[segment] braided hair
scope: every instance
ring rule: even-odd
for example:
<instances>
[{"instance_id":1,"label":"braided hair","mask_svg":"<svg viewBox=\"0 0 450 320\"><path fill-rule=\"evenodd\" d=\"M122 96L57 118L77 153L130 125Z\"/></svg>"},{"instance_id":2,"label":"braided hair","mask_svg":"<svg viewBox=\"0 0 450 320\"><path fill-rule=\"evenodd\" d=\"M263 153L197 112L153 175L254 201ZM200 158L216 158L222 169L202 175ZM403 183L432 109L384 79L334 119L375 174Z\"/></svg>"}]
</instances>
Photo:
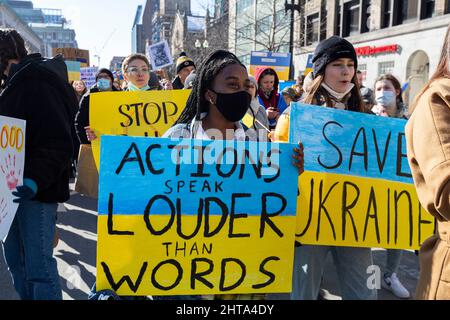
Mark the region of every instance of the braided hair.
<instances>
[{"instance_id":1,"label":"braided hair","mask_svg":"<svg viewBox=\"0 0 450 320\"><path fill-rule=\"evenodd\" d=\"M27 56L27 52L24 40L16 30L7 28L8 29L0 29L0 76L3 78L4 73L8 66L8 62L13 59L21 59Z\"/></svg>"},{"instance_id":2,"label":"braided hair","mask_svg":"<svg viewBox=\"0 0 450 320\"><path fill-rule=\"evenodd\" d=\"M233 53L225 50L216 50L208 55L202 62L200 67L194 80L191 93L188 98L185 108L178 119L175 124L185 123L184 124L191 122L195 118L199 121L201 113L209 112L209 103L205 98L205 94L206 90L211 88L214 78L226 67L233 64L238 64L246 68Z\"/></svg>"}]
</instances>

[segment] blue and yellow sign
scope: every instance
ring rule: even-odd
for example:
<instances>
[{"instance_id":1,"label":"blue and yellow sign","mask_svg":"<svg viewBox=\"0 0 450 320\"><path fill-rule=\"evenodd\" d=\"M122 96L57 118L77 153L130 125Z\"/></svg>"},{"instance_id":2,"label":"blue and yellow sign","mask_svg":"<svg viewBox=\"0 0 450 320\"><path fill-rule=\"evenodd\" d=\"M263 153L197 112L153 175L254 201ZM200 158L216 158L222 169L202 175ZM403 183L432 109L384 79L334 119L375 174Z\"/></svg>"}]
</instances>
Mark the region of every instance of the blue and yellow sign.
<instances>
[{"instance_id":1,"label":"blue and yellow sign","mask_svg":"<svg viewBox=\"0 0 450 320\"><path fill-rule=\"evenodd\" d=\"M420 206L414 186L406 154L406 144L404 130L406 120L388 118L297 103L292 107L291 116L290 141L302 141L305 148L305 172L299 180L299 189L296 237L301 243L346 246L395 248L402 249L418 249L424 240L434 233L434 218Z\"/></svg>"},{"instance_id":2,"label":"blue and yellow sign","mask_svg":"<svg viewBox=\"0 0 450 320\"><path fill-rule=\"evenodd\" d=\"M173 140L169 139L115 136L104 136L101 142L97 264L97 290L112 289L121 295L162 295L291 292L297 187L297 170L291 163L293 145L229 141Z\"/></svg>"},{"instance_id":3,"label":"blue and yellow sign","mask_svg":"<svg viewBox=\"0 0 450 320\"><path fill-rule=\"evenodd\" d=\"M275 70L278 76L279 80L289 80L289 75L291 59L291 53L273 52L268 52L252 51L250 61L250 74L255 75L258 68L262 68L269 67Z\"/></svg>"}]
</instances>

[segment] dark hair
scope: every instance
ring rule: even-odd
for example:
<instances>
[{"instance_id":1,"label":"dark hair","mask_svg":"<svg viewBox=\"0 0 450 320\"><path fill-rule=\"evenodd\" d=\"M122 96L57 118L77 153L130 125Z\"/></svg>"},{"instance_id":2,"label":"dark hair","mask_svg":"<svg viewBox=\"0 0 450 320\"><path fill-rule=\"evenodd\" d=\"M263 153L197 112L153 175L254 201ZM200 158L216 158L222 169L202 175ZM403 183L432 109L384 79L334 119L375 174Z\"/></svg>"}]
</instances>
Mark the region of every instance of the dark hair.
<instances>
[{"instance_id":1,"label":"dark hair","mask_svg":"<svg viewBox=\"0 0 450 320\"><path fill-rule=\"evenodd\" d=\"M449 23L447 30L444 41L439 62L435 71L428 82L425 86L419 93L414 100L412 104L409 108L410 115L413 112L418 102L421 97L429 88L432 83L436 80L441 78L445 78L450 79L450 65L449 61L450 57L450 25Z\"/></svg>"},{"instance_id":2,"label":"dark hair","mask_svg":"<svg viewBox=\"0 0 450 320\"><path fill-rule=\"evenodd\" d=\"M276 79L277 77L276 71L271 68L267 68L259 75L257 83L258 83L258 87L261 87L261 83L260 82L265 76L270 75L275 77Z\"/></svg>"},{"instance_id":3,"label":"dark hair","mask_svg":"<svg viewBox=\"0 0 450 320\"><path fill-rule=\"evenodd\" d=\"M245 67L233 53L225 50L216 50L208 55L202 62L200 68L197 72L192 86L192 90L187 100L185 108L178 119L175 124L184 123L188 123L194 119L194 118L199 119L202 112L209 112L209 103L204 97L207 89L211 89L213 81L218 74L226 67L233 64L238 64L245 68Z\"/></svg>"},{"instance_id":4,"label":"dark hair","mask_svg":"<svg viewBox=\"0 0 450 320\"><path fill-rule=\"evenodd\" d=\"M96 78L95 76L96 81L98 81L99 76L101 73L105 73L106 74L111 78L111 82L114 82L114 76L113 74L109 69L105 68L101 68L101 70L100 68L96 74Z\"/></svg>"},{"instance_id":5,"label":"dark hair","mask_svg":"<svg viewBox=\"0 0 450 320\"><path fill-rule=\"evenodd\" d=\"M25 42L18 32L14 29L0 29L0 76L2 76L6 69L10 60L15 59L21 59L27 56L28 53L25 46Z\"/></svg>"},{"instance_id":6,"label":"dark hair","mask_svg":"<svg viewBox=\"0 0 450 320\"><path fill-rule=\"evenodd\" d=\"M382 75L375 81L375 85L376 87L376 83L380 81L386 81L386 80L391 82L395 89L395 90L399 91L399 94L396 95L396 103L398 108L399 104L399 103L403 104L402 94L402 90L401 85L399 81L396 77L391 74L384 74L386 75ZM374 92L376 91L374 87Z\"/></svg>"}]
</instances>

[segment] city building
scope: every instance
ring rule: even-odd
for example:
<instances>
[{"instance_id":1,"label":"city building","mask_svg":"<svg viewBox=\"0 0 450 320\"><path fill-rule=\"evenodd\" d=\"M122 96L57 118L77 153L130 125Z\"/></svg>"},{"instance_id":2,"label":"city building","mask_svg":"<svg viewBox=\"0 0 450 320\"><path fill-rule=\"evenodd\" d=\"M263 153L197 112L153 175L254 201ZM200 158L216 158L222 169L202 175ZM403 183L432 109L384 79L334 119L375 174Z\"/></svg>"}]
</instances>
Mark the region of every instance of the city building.
<instances>
[{"instance_id":1,"label":"city building","mask_svg":"<svg viewBox=\"0 0 450 320\"><path fill-rule=\"evenodd\" d=\"M31 53L44 52L44 42L28 25L4 0L0 0L0 28L12 28L17 30L25 41L27 47Z\"/></svg>"},{"instance_id":2,"label":"city building","mask_svg":"<svg viewBox=\"0 0 450 320\"><path fill-rule=\"evenodd\" d=\"M52 56L52 48L78 48L75 31L72 29L68 28L68 22L63 15L61 9L50 9L34 8L32 1L11 0L7 0L6 3L16 12L19 17L26 22L37 35L41 38L44 43L44 47L41 53L45 56Z\"/></svg>"},{"instance_id":3,"label":"city building","mask_svg":"<svg viewBox=\"0 0 450 320\"><path fill-rule=\"evenodd\" d=\"M137 8L135 18L133 23L132 32L132 53L141 53L145 54L145 45L146 41L143 31L143 7L144 6L140 5Z\"/></svg>"},{"instance_id":4,"label":"city building","mask_svg":"<svg viewBox=\"0 0 450 320\"><path fill-rule=\"evenodd\" d=\"M260 51L289 52L289 37L290 27L289 20L284 8L285 0L230 0L228 5L229 33L229 41L228 45L229 49L237 55L244 64L249 65L251 51Z\"/></svg>"},{"instance_id":5,"label":"city building","mask_svg":"<svg viewBox=\"0 0 450 320\"><path fill-rule=\"evenodd\" d=\"M416 95L428 80L438 63L447 26L450 22L450 0L353 0L349 1L337 0L333 1L313 0L308 1L300 0L300 4L302 9L301 18L296 20L297 24L295 38L302 44L296 47L294 58L296 73L301 73L305 68L308 55L313 52L318 42L333 35L338 35L345 38L355 45L358 55L359 69L364 73L366 86L372 87L377 77L386 73L392 73L404 84L409 83L408 88L405 93L406 103L410 104Z\"/></svg>"},{"instance_id":6,"label":"city building","mask_svg":"<svg viewBox=\"0 0 450 320\"><path fill-rule=\"evenodd\" d=\"M206 29L206 38L208 39L209 45L210 50L223 49L228 49L229 35L229 0L215 0L214 9L214 14L212 18L209 17L209 10L207 10L207 14Z\"/></svg>"},{"instance_id":7,"label":"city building","mask_svg":"<svg viewBox=\"0 0 450 320\"><path fill-rule=\"evenodd\" d=\"M205 30L206 18L203 16L194 16L188 15L183 12L178 11L174 19L171 42L171 52L175 60L176 60L180 53L184 52L197 63L199 63L204 53L208 48L208 41L206 41Z\"/></svg>"}]
</instances>

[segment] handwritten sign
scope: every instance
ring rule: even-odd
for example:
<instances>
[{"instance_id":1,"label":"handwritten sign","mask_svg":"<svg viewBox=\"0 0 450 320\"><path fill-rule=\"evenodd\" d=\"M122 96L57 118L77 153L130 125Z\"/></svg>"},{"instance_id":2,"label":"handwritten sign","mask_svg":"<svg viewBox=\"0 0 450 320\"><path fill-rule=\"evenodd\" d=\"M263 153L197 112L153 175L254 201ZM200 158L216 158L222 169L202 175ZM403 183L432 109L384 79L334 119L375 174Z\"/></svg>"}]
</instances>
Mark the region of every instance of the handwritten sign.
<instances>
[{"instance_id":1,"label":"handwritten sign","mask_svg":"<svg viewBox=\"0 0 450 320\"><path fill-rule=\"evenodd\" d=\"M297 228L296 235L301 243L346 246L418 249L423 241L434 233L434 218L421 207L415 190L406 154L406 144L404 130L406 124L405 120L380 117L354 112L345 111L296 103L291 110L291 141L302 141L305 147L305 172L299 180L300 195L298 199Z\"/></svg>"},{"instance_id":2,"label":"handwritten sign","mask_svg":"<svg viewBox=\"0 0 450 320\"><path fill-rule=\"evenodd\" d=\"M84 81L86 85L87 88L89 88L95 84L96 82L96 75L98 71L98 67L88 67L84 68L80 68L80 79Z\"/></svg>"},{"instance_id":3,"label":"handwritten sign","mask_svg":"<svg viewBox=\"0 0 450 320\"><path fill-rule=\"evenodd\" d=\"M104 136L102 141L100 179L97 263L97 290L111 288L121 295L159 295L290 292L293 261L297 183L297 170L291 163L293 145L230 141L173 140L162 138L148 138Z\"/></svg>"},{"instance_id":4,"label":"handwritten sign","mask_svg":"<svg viewBox=\"0 0 450 320\"><path fill-rule=\"evenodd\" d=\"M0 116L0 239L4 241L8 233L15 216L19 204L13 203L14 196L12 194L17 185L21 185L23 181L24 164L25 154L25 121L8 117Z\"/></svg>"},{"instance_id":5,"label":"handwritten sign","mask_svg":"<svg viewBox=\"0 0 450 320\"><path fill-rule=\"evenodd\" d=\"M185 105L191 90L169 90L167 91L122 92L108 92L94 93L90 95L90 125L98 137L105 135L116 135L137 136L160 137L174 124L185 107ZM97 168L99 167L100 144L101 138L92 141L92 147Z\"/></svg>"}]
</instances>

